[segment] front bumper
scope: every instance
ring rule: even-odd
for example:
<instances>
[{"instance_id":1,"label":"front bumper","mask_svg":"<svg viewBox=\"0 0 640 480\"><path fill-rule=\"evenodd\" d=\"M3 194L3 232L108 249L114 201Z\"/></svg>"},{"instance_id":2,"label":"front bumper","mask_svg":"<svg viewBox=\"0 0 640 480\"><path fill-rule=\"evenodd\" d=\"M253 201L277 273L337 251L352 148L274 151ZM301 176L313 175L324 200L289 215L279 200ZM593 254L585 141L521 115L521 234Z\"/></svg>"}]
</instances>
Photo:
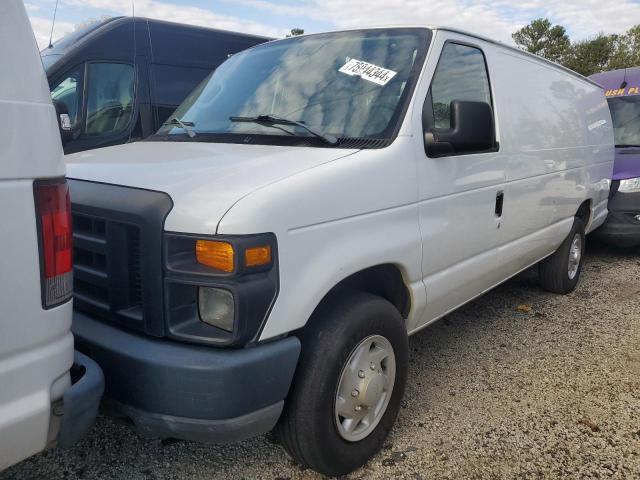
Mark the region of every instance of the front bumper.
<instances>
[{"instance_id":1,"label":"front bumper","mask_svg":"<svg viewBox=\"0 0 640 480\"><path fill-rule=\"evenodd\" d=\"M291 337L244 349L223 349L183 343L136 334L99 321L75 310L73 325L77 348L95 360L103 370L105 377L105 406L132 421L140 433L161 438L173 438L218 443L233 442L265 432L273 428L281 413L293 376L300 351L300 342L296 337Z\"/></svg>"},{"instance_id":2,"label":"front bumper","mask_svg":"<svg viewBox=\"0 0 640 480\"><path fill-rule=\"evenodd\" d=\"M609 214L606 221L603 226L594 232L596 236L606 242L622 248L627 248L640 245L640 222L636 218L640 213L640 193L627 193L616 191L611 197L608 204Z\"/></svg>"}]
</instances>

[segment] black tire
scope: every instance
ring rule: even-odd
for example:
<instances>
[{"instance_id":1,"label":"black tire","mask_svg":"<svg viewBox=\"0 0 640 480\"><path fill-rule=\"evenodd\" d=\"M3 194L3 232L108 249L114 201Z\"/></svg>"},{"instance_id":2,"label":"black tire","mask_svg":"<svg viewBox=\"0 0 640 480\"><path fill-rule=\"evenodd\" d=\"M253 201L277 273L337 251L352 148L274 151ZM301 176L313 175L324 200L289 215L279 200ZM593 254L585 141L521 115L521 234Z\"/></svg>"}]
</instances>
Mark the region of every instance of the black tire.
<instances>
[{"instance_id":1,"label":"black tire","mask_svg":"<svg viewBox=\"0 0 640 480\"><path fill-rule=\"evenodd\" d=\"M301 334L302 351L291 392L287 398L284 411L275 430L275 437L296 461L325 475L334 476L346 474L365 464L382 446L395 421L400 408L406 382L408 359L408 339L403 319L395 307L385 299L366 293L353 292L324 301L318 308ZM339 434L335 418L335 398L342 370L351 353L361 341L372 335L382 335L392 344L396 362L395 381L387 408L376 427L362 440L354 442L343 439Z\"/></svg>"},{"instance_id":2,"label":"black tire","mask_svg":"<svg viewBox=\"0 0 640 480\"><path fill-rule=\"evenodd\" d=\"M573 291L576 287L579 281L584 258L586 241L585 236L585 226L584 221L580 218L576 217L571 231L566 239L554 254L548 257L539 264L539 278L541 286L546 290L554 293L563 294L567 294ZM576 275L571 277L569 273L569 269L570 253L572 245L576 236L580 236L581 248L581 254Z\"/></svg>"}]
</instances>

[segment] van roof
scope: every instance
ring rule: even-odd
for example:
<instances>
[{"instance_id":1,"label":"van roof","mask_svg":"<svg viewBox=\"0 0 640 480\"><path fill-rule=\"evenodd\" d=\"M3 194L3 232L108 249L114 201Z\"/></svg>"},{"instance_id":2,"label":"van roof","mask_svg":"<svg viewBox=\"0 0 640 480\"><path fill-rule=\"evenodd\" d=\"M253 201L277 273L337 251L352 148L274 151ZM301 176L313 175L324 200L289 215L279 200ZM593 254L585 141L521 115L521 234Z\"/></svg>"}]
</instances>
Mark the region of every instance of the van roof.
<instances>
[{"instance_id":1,"label":"van roof","mask_svg":"<svg viewBox=\"0 0 640 480\"><path fill-rule=\"evenodd\" d=\"M622 93L618 93L614 96L620 96L637 95L636 88L640 87L640 66L638 66L598 73L590 76L590 78L599 84L607 91L614 90L618 91L623 90ZM623 85L625 81L627 85ZM624 89L628 87L628 91Z\"/></svg>"},{"instance_id":2,"label":"van roof","mask_svg":"<svg viewBox=\"0 0 640 480\"><path fill-rule=\"evenodd\" d=\"M83 28L68 34L55 42L51 47L47 47L41 51L41 56L52 55L63 55L69 51L78 47L90 38L104 30L128 23L145 23L151 25L161 26L170 30L197 30L221 34L241 36L247 38L253 38L263 42L271 40L274 38L256 35L192 25L153 19L142 17L118 16L109 18L99 22L93 23Z\"/></svg>"}]
</instances>

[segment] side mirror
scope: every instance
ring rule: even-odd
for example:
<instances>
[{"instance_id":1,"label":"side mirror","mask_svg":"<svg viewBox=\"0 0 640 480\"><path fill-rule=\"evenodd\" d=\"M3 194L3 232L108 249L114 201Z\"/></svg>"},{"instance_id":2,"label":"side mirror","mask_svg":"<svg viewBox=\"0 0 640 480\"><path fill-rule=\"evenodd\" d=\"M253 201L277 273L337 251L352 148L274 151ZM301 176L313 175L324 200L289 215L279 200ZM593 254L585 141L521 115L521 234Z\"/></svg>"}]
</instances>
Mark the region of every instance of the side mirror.
<instances>
[{"instance_id":1,"label":"side mirror","mask_svg":"<svg viewBox=\"0 0 640 480\"><path fill-rule=\"evenodd\" d=\"M453 100L450 105L451 129L438 129L434 128L424 132L426 152L431 156L487 151L495 147L494 127L492 107L487 103L483 102Z\"/></svg>"},{"instance_id":2,"label":"side mirror","mask_svg":"<svg viewBox=\"0 0 640 480\"><path fill-rule=\"evenodd\" d=\"M67 143L73 139L73 133L70 115L69 114L68 108L64 102L54 100L53 103L56 110L56 114L60 133L62 142L63 145Z\"/></svg>"}]
</instances>

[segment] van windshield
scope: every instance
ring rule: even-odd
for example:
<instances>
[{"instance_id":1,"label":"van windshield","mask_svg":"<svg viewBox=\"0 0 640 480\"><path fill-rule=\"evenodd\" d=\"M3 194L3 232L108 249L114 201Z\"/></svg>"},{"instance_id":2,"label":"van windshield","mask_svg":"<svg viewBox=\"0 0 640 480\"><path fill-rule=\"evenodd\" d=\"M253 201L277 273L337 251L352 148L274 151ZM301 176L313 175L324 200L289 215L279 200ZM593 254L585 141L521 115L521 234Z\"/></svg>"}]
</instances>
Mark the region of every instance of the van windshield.
<instances>
[{"instance_id":1,"label":"van windshield","mask_svg":"<svg viewBox=\"0 0 640 480\"><path fill-rule=\"evenodd\" d=\"M339 139L339 146L346 139L357 139L360 146L379 145L381 140L391 140L396 133L420 71L430 39L430 31L418 28L399 28L352 31L297 37L258 46L232 56L198 86L176 110L173 117L188 125L195 135L188 135L176 121L169 122L159 130L158 135L183 140L280 144L299 141L327 146L308 130ZM276 117L289 122L264 121Z\"/></svg>"},{"instance_id":2,"label":"van windshield","mask_svg":"<svg viewBox=\"0 0 640 480\"><path fill-rule=\"evenodd\" d=\"M614 138L616 147L633 146L640 146L640 95L610 98L609 97L608 101L611 112L614 130Z\"/></svg>"}]
</instances>

